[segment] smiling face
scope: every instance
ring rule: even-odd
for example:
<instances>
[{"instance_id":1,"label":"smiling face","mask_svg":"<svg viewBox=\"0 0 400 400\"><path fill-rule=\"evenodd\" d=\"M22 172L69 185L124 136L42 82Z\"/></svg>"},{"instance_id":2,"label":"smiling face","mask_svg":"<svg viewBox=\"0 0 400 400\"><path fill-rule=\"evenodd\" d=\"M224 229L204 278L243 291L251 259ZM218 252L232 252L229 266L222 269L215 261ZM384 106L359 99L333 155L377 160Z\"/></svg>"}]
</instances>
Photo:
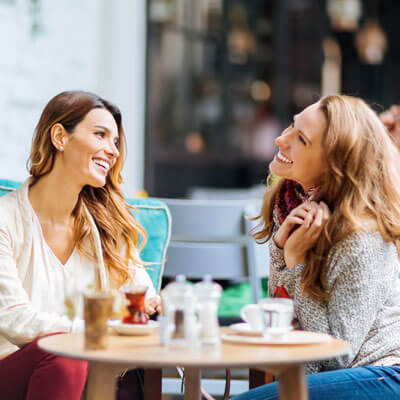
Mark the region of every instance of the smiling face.
<instances>
[{"instance_id":1,"label":"smiling face","mask_svg":"<svg viewBox=\"0 0 400 400\"><path fill-rule=\"evenodd\" d=\"M84 118L75 128L72 134L65 133L63 144L64 149L60 153L62 164L65 169L64 176L69 177L75 182L82 186L89 185L95 187L101 187L105 185L107 176L111 168L114 166L119 155L118 146L119 138L118 127L112 115L108 110L100 108L96 108L88 112Z\"/></svg>"},{"instance_id":2,"label":"smiling face","mask_svg":"<svg viewBox=\"0 0 400 400\"><path fill-rule=\"evenodd\" d=\"M319 103L314 103L295 116L292 124L287 128L283 132L276 140L279 150L270 164L270 171L275 175L288 179L293 180L301 184L304 190L306 191L318 185L321 177L326 170L326 163L323 156L322 139L327 126L325 118L322 112L319 108Z\"/></svg>"}]
</instances>

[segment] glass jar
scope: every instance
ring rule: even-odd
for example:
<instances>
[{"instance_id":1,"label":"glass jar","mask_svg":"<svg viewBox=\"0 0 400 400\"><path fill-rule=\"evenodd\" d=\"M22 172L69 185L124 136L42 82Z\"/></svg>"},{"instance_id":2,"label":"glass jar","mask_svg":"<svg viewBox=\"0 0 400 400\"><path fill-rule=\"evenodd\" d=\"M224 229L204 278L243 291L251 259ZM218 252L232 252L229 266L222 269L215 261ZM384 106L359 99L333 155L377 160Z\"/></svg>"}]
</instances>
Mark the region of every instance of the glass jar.
<instances>
[{"instance_id":1,"label":"glass jar","mask_svg":"<svg viewBox=\"0 0 400 400\"><path fill-rule=\"evenodd\" d=\"M174 282L170 283L162 292L163 305L166 318L169 327L168 330L170 334L166 344L173 347L186 347L189 349L194 349L198 343L198 325L197 318L195 314L195 298L192 285L187 282L184 275L178 275Z\"/></svg>"},{"instance_id":2,"label":"glass jar","mask_svg":"<svg viewBox=\"0 0 400 400\"><path fill-rule=\"evenodd\" d=\"M219 301L221 297L222 289L220 285L212 281L211 275L205 275L202 281L194 285L194 292L196 297L199 316L200 330L199 336L201 344L206 346L209 345L218 345L220 342L220 337L218 317L218 311Z\"/></svg>"}]
</instances>

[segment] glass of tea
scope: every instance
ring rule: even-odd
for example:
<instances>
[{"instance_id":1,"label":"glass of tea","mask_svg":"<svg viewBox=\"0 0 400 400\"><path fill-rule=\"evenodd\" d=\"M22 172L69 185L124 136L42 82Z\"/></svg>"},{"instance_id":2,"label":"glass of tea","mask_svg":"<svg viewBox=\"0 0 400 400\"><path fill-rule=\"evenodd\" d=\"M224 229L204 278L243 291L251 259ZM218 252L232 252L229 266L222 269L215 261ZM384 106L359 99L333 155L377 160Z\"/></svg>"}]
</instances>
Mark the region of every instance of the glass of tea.
<instances>
[{"instance_id":1,"label":"glass of tea","mask_svg":"<svg viewBox=\"0 0 400 400\"><path fill-rule=\"evenodd\" d=\"M127 312L122 319L122 323L137 324L147 324L149 318L145 311L145 299L147 290L147 286L131 286L124 290L125 295L127 302L126 308Z\"/></svg>"}]
</instances>

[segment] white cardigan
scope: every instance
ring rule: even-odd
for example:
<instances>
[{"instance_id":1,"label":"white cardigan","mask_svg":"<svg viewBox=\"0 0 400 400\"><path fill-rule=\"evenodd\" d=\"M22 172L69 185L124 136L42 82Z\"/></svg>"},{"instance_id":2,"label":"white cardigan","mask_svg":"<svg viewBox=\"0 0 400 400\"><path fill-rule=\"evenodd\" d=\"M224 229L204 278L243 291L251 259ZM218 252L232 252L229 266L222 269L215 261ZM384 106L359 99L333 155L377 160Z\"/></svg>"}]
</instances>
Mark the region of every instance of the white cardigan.
<instances>
[{"instance_id":1,"label":"white cardigan","mask_svg":"<svg viewBox=\"0 0 400 400\"><path fill-rule=\"evenodd\" d=\"M79 320L75 327L65 314L65 298L71 289L71 283L81 291L94 282L96 263L84 258L75 249L64 266L55 255L45 241L39 220L28 199L29 180L19 189L0 198L0 359L5 357L39 336L55 332L65 332L78 330ZM96 247L97 258L101 260L99 264L101 281L108 287L108 278L102 257L100 240L97 228L89 212L88 215ZM134 283L148 286L147 297L151 297L156 295L151 279L143 268L134 268Z\"/></svg>"}]
</instances>

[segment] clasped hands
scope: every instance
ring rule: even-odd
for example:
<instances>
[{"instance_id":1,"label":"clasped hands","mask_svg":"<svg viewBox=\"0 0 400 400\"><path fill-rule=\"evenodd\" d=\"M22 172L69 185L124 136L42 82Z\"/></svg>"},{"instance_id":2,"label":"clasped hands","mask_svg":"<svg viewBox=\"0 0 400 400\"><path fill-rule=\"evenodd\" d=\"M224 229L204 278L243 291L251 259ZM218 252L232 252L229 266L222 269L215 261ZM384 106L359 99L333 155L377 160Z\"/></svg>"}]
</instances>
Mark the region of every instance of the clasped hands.
<instances>
[{"instance_id":1,"label":"clasped hands","mask_svg":"<svg viewBox=\"0 0 400 400\"><path fill-rule=\"evenodd\" d=\"M323 202L306 201L296 208L292 210L274 236L273 239L276 245L284 250L284 256L286 267L290 268L300 263L305 261L306 257L307 251L313 247L320 235L330 216L330 212L328 206Z\"/></svg>"}]
</instances>

